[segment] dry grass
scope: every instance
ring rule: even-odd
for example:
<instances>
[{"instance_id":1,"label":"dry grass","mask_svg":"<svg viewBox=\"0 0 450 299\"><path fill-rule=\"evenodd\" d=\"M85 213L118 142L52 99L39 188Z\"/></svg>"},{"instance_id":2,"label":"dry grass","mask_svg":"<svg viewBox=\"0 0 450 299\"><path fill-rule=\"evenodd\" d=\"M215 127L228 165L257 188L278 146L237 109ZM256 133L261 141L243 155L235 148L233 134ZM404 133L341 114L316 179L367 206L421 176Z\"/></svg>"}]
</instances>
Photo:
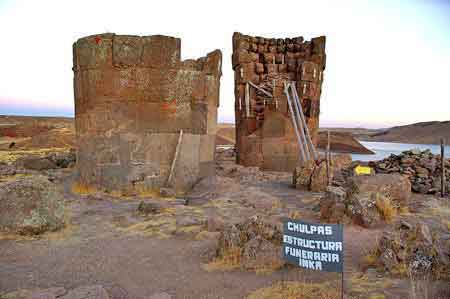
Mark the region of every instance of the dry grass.
<instances>
[{"instance_id":1,"label":"dry grass","mask_svg":"<svg viewBox=\"0 0 450 299\"><path fill-rule=\"evenodd\" d=\"M377 196L375 204L378 210L386 223L392 223L393 219L396 217L397 213L397 209L393 206L392 202L388 197L380 196L377 193Z\"/></svg>"},{"instance_id":2,"label":"dry grass","mask_svg":"<svg viewBox=\"0 0 450 299\"><path fill-rule=\"evenodd\" d=\"M385 298L379 296L385 296L378 293L381 290L387 289L393 286L395 282L391 278L387 277L375 278L369 278L367 274L360 273L356 273L351 276L349 280L351 287L351 292L359 294L366 296L360 298Z\"/></svg>"},{"instance_id":3,"label":"dry grass","mask_svg":"<svg viewBox=\"0 0 450 299\"><path fill-rule=\"evenodd\" d=\"M288 213L288 217L292 219L301 219L302 217L302 213L301 215L300 211L296 210L295 211L291 211Z\"/></svg>"},{"instance_id":4,"label":"dry grass","mask_svg":"<svg viewBox=\"0 0 450 299\"><path fill-rule=\"evenodd\" d=\"M15 162L18 159L24 156L38 156L42 157L47 155L51 153L60 152L66 152L70 150L70 148L42 148L44 149L26 150L18 150L12 151L4 150L0 150L0 162L11 163Z\"/></svg>"},{"instance_id":5,"label":"dry grass","mask_svg":"<svg viewBox=\"0 0 450 299\"><path fill-rule=\"evenodd\" d=\"M217 258L212 261L208 263L203 265L203 269L204 269L209 272L214 271L227 271L234 270L240 268L241 257L242 257L240 248L230 248L227 252L222 255L222 257Z\"/></svg>"},{"instance_id":6,"label":"dry grass","mask_svg":"<svg viewBox=\"0 0 450 299\"><path fill-rule=\"evenodd\" d=\"M253 292L246 299L336 299L340 298L340 291L338 288L327 283L322 284L314 283L288 282L283 283L279 282L272 286L265 288L260 289Z\"/></svg>"},{"instance_id":7,"label":"dry grass","mask_svg":"<svg viewBox=\"0 0 450 299\"><path fill-rule=\"evenodd\" d=\"M95 188L86 184L76 182L72 185L71 190L74 194L75 193L82 195L88 195L93 194L98 192L99 191Z\"/></svg>"}]
</instances>

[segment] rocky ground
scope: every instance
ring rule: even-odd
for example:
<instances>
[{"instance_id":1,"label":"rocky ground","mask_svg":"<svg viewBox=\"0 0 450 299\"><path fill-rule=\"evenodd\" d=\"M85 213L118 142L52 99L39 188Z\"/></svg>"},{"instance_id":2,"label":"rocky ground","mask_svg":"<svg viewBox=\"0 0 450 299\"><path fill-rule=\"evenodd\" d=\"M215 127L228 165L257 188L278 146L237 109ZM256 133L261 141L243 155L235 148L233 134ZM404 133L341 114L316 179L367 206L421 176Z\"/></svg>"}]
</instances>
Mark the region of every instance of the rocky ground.
<instances>
[{"instance_id":1,"label":"rocky ground","mask_svg":"<svg viewBox=\"0 0 450 299\"><path fill-rule=\"evenodd\" d=\"M138 197L118 198L99 193L81 194L72 192L73 168L73 151L15 154L4 151L2 157L8 157L0 167L0 188L5 194L0 200L0 206L12 194L18 199L7 206L15 205L16 210L23 207L21 194L14 186L25 183L38 189L49 183L65 206L64 216L55 219L48 216L57 215L55 204L37 200L46 196L36 196L34 202L42 204L34 216L35 221L20 222L1 223L3 231L0 235L0 296L7 298L30 298L44 293L49 298L85 298L89 292L95 297L129 298L275 298L273 294L310 290L314 296L304 298L339 298L340 277L335 274L302 270L279 263L279 238L281 218L288 217L320 222L321 214L320 202L328 193L297 190L292 187L292 175L288 173L262 172L255 168L247 168L235 165L233 151L225 150L217 154L216 177L202 181L185 197ZM408 298L425 291L420 279L392 273L379 264L378 240L388 231L396 231L401 223L415 227L417 222L425 223L433 235L438 234L440 240L450 239L450 208L448 200L431 195L412 194L407 203L407 209L399 210L392 222L379 222L376 226L368 228L349 222L345 227L345 298ZM436 298L449 298L450 292L445 276L426 282L427 294ZM26 207L25 212L33 211L33 207Z\"/></svg>"}]
</instances>

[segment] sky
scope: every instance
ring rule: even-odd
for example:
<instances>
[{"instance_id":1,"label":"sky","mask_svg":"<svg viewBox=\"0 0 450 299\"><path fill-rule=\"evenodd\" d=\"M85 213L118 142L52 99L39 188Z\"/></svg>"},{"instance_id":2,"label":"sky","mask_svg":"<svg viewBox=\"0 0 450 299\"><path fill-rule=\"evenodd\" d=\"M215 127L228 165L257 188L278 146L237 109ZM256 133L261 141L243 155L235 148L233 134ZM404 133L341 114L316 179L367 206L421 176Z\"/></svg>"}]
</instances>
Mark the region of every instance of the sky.
<instances>
[{"instance_id":1,"label":"sky","mask_svg":"<svg viewBox=\"0 0 450 299\"><path fill-rule=\"evenodd\" d=\"M162 34L182 38L181 59L202 57L216 48L222 50L223 56L219 118L220 122L234 122L234 77L231 65L232 33L237 31L250 35L269 37L285 37L304 36L307 40L314 36L327 35L327 64L322 88L320 126L380 128L431 120L450 120L450 0L370 1L323 1L319 0L271 1L185 1L131 1L56 0L24 1L0 0L0 114L74 116L72 57L72 43L83 36L106 32L121 34L146 35Z\"/></svg>"}]
</instances>

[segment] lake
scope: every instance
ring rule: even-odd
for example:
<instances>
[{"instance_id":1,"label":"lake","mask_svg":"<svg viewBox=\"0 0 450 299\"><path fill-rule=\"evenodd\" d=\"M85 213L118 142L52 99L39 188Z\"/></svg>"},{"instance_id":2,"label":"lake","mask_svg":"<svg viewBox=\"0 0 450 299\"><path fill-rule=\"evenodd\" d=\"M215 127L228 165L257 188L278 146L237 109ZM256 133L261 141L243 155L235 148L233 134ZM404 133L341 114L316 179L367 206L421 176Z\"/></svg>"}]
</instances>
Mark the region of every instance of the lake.
<instances>
[{"instance_id":1,"label":"lake","mask_svg":"<svg viewBox=\"0 0 450 299\"><path fill-rule=\"evenodd\" d=\"M410 144L387 142L377 142L359 141L363 145L374 152L376 154L370 155L352 154L352 160L369 161L380 160L385 158L392 154L396 154L397 155L404 151L414 149L418 149L422 150L430 149L433 154L440 154L440 145L428 144ZM450 146L445 146L445 157L450 159Z\"/></svg>"}]
</instances>

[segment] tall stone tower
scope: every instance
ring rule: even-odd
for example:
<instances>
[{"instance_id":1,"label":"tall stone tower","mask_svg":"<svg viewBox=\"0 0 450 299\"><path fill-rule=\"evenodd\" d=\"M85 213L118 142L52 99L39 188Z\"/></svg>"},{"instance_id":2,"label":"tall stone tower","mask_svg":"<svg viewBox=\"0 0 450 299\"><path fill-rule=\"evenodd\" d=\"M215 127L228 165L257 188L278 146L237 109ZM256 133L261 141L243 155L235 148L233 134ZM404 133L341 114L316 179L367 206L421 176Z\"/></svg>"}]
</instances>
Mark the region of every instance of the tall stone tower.
<instances>
[{"instance_id":1,"label":"tall stone tower","mask_svg":"<svg viewBox=\"0 0 450 299\"><path fill-rule=\"evenodd\" d=\"M195 60L180 61L180 39L166 36L141 36L118 35L107 33L80 38L73 46L75 110L77 143L77 153L78 185L84 188L94 188L98 190L128 194L158 191L160 187L166 185L172 166L177 146L181 140L170 184L176 190L182 192L187 190L199 179L214 173L214 155L222 55L219 50L210 53L205 57Z\"/></svg>"},{"instance_id":2,"label":"tall stone tower","mask_svg":"<svg viewBox=\"0 0 450 299\"><path fill-rule=\"evenodd\" d=\"M237 163L247 166L258 166L266 170L283 171L292 171L295 167L299 158L298 144L292 124L286 96L284 92L284 81L295 81L297 90L313 142L317 145L320 105L320 97L326 58L325 51L325 36L314 38L310 41L304 41L302 37L280 39L257 37L234 33L233 38L233 69L235 73L235 106ZM249 82L269 92L274 97L270 97L252 86Z\"/></svg>"}]
</instances>

